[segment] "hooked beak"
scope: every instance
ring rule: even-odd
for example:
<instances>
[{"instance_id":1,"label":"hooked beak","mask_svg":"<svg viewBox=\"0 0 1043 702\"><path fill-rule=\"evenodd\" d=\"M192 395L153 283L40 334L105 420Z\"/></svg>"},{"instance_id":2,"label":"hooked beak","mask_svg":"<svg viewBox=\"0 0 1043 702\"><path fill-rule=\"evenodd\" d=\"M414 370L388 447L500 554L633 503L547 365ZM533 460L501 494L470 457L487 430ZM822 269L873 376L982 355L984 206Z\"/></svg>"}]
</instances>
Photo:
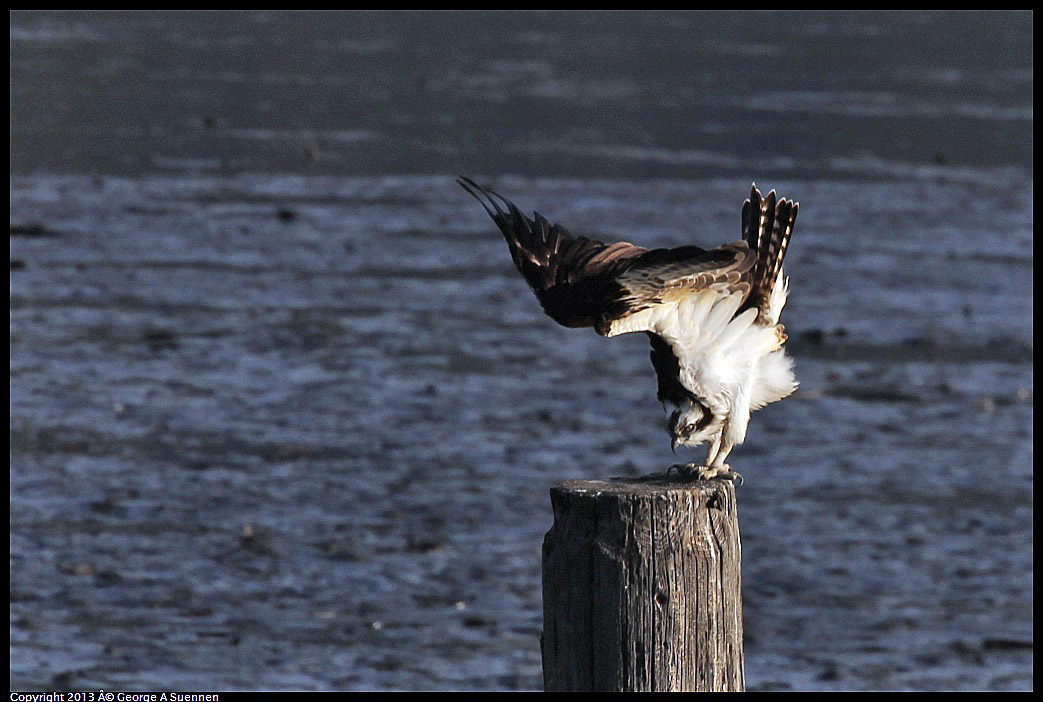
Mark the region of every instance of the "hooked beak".
<instances>
[{"instance_id":1,"label":"hooked beak","mask_svg":"<svg viewBox=\"0 0 1043 702\"><path fill-rule=\"evenodd\" d=\"M680 444L680 438L676 437L672 437L671 446L672 453L676 454L676 449Z\"/></svg>"}]
</instances>

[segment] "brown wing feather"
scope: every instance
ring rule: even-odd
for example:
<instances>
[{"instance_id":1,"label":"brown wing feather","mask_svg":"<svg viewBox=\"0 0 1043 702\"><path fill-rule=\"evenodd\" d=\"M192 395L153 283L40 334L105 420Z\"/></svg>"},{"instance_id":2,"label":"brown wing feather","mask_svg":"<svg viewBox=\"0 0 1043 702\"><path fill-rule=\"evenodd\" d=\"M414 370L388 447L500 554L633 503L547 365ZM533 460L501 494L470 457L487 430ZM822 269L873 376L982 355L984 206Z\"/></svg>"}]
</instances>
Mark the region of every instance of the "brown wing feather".
<instances>
[{"instance_id":1,"label":"brown wing feather","mask_svg":"<svg viewBox=\"0 0 1043 702\"><path fill-rule=\"evenodd\" d=\"M618 283L622 291L620 302L621 311L597 330L601 333L609 336L643 329L637 320L626 320L632 315L655 305L674 302L712 287L725 294L738 293L744 298L750 294L750 274L755 261L746 242L735 242L706 251L693 247L682 247L690 250L685 258L674 262L650 260L646 264L643 259L619 276Z\"/></svg>"}]
</instances>

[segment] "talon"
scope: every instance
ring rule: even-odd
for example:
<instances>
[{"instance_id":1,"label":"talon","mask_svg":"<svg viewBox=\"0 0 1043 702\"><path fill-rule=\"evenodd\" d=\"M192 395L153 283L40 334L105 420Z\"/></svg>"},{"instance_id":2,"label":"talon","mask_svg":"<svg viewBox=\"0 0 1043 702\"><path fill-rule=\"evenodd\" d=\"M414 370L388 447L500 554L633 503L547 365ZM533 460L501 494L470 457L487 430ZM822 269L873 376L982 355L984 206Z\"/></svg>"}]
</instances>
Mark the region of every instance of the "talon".
<instances>
[{"instance_id":1,"label":"talon","mask_svg":"<svg viewBox=\"0 0 1043 702\"><path fill-rule=\"evenodd\" d=\"M728 464L723 464L717 467L713 475L709 476L710 478L714 478L733 481L737 487L742 485L743 481L742 475L731 470Z\"/></svg>"},{"instance_id":2,"label":"talon","mask_svg":"<svg viewBox=\"0 0 1043 702\"><path fill-rule=\"evenodd\" d=\"M733 481L736 487L743 485L743 477L739 473L729 470L727 471L718 473L717 478L720 479Z\"/></svg>"},{"instance_id":3,"label":"talon","mask_svg":"<svg viewBox=\"0 0 1043 702\"><path fill-rule=\"evenodd\" d=\"M712 465L700 467L699 478L703 480L710 480L718 478L724 478L729 472L728 466L726 465L721 466Z\"/></svg>"}]
</instances>

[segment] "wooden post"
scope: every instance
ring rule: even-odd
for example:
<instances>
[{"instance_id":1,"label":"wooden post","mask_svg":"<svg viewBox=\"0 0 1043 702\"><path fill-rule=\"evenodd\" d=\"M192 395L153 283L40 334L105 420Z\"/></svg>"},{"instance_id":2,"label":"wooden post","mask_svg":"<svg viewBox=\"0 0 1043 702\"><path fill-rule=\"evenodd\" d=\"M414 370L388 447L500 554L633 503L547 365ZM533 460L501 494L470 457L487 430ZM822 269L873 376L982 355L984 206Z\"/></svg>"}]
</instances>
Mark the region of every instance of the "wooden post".
<instances>
[{"instance_id":1,"label":"wooden post","mask_svg":"<svg viewBox=\"0 0 1043 702\"><path fill-rule=\"evenodd\" d=\"M597 481L568 481L550 489L555 522L545 538L543 550L544 630L542 640L545 691L744 691L744 673L741 595L741 551L734 484L724 481L675 482L658 475L647 478Z\"/></svg>"}]
</instances>

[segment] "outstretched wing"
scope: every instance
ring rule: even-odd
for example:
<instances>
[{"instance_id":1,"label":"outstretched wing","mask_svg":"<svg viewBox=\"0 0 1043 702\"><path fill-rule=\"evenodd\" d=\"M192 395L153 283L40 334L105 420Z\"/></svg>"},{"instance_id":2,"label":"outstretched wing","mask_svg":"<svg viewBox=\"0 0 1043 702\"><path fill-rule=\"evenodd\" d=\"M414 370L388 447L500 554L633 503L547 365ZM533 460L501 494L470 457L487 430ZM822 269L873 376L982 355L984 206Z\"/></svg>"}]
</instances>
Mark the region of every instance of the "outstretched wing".
<instances>
[{"instance_id":1,"label":"outstretched wing","mask_svg":"<svg viewBox=\"0 0 1043 702\"><path fill-rule=\"evenodd\" d=\"M536 212L531 220L512 203L493 191L479 186L472 180L462 177L457 181L480 202L504 235L516 266L535 293L546 313L560 324L570 327L594 326L598 333L608 336L652 329L644 312L664 303L672 303L694 292L711 287L738 294L744 299L749 293L748 273L755 261L744 241L707 251L696 246L649 250L626 242L606 243L585 237L574 237L559 225L550 223Z\"/></svg>"},{"instance_id":2,"label":"outstretched wing","mask_svg":"<svg viewBox=\"0 0 1043 702\"><path fill-rule=\"evenodd\" d=\"M568 327L594 326L608 315L614 301L610 290L613 279L648 250L625 242L609 244L585 237L574 237L562 226L550 223L536 212L531 220L513 204L494 191L481 187L471 179L460 177L457 182L479 201L502 232L516 266L536 295L546 313L557 322Z\"/></svg>"}]
</instances>

